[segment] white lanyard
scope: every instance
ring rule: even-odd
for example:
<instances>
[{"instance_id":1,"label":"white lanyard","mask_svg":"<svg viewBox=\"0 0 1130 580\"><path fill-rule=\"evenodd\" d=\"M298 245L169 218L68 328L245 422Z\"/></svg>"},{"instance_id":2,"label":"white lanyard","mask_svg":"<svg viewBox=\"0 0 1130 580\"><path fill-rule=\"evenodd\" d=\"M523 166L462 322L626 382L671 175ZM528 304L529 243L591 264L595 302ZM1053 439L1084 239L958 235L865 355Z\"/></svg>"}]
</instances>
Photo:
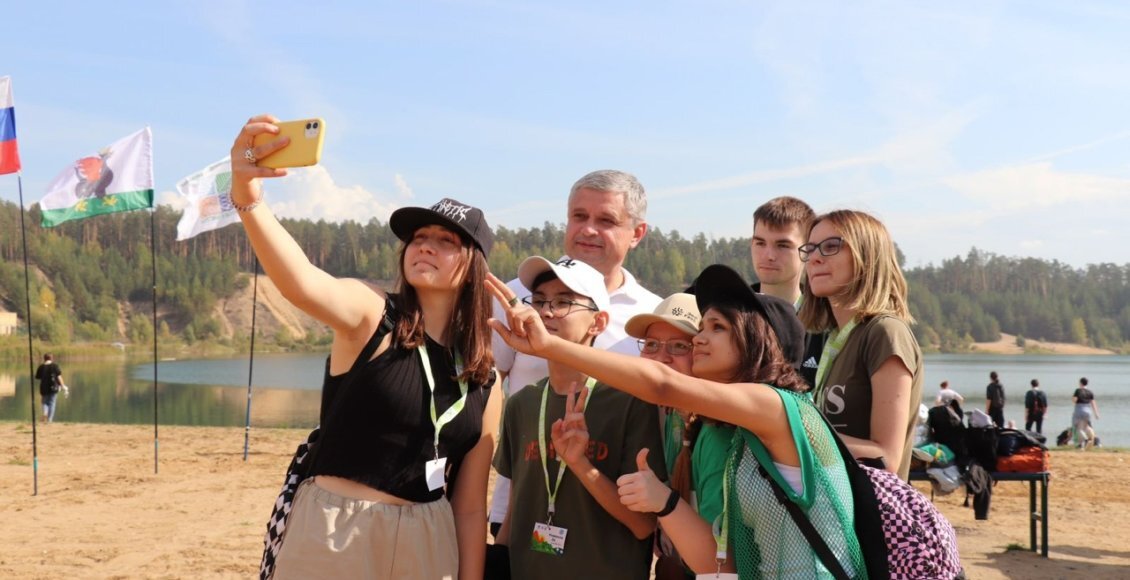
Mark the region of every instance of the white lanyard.
<instances>
[{"instance_id":1,"label":"white lanyard","mask_svg":"<svg viewBox=\"0 0 1130 580\"><path fill-rule=\"evenodd\" d=\"M538 439L541 462L543 469L548 497L548 517L547 524L551 524L555 509L555 500L561 484L565 470L565 464L557 454L557 459L559 466L556 482L551 490L550 485L549 474L547 463L546 412L548 393L551 387L547 378L541 400L539 419L539 439ZM585 385L587 392L585 410L587 410L592 393L596 385L596 379L589 377ZM566 414L571 410L565 409Z\"/></svg>"},{"instance_id":2,"label":"white lanyard","mask_svg":"<svg viewBox=\"0 0 1130 580\"><path fill-rule=\"evenodd\" d=\"M857 319L853 318L842 328L829 332L829 337L825 343L815 378L816 402L818 408L823 410L825 394L824 384L834 361L844 346L850 334L857 324Z\"/></svg>"},{"instance_id":3,"label":"white lanyard","mask_svg":"<svg viewBox=\"0 0 1130 580\"><path fill-rule=\"evenodd\" d=\"M453 404L437 419L435 395L435 383L427 350L425 345L421 344L417 349L422 361L430 392L430 416L434 429L434 442L435 458L439 459L438 445L442 428L453 420L464 408L468 393L468 388L466 380L459 380L458 384L460 388L461 397ZM455 359L456 375L460 374L462 367L461 355L456 350Z\"/></svg>"}]
</instances>

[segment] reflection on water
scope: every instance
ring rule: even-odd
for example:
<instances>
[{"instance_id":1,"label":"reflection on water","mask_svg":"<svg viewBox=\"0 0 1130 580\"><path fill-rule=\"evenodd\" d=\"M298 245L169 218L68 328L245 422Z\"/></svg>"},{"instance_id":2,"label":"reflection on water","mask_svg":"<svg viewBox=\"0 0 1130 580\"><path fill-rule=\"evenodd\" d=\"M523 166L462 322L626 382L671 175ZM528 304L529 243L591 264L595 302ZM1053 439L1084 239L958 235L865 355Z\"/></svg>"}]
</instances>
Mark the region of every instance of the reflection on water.
<instances>
[{"instance_id":1,"label":"reflection on water","mask_svg":"<svg viewBox=\"0 0 1130 580\"><path fill-rule=\"evenodd\" d=\"M151 364L145 366L145 374L133 373L125 360L71 362L60 360L70 391L70 397L58 399L56 421L128 424L154 422L154 394ZM239 378L232 375L230 383L190 384L172 381L163 371L165 362L158 366L159 380L156 391L158 420L159 424L226 426L244 426L247 401L247 366L244 360L242 375L243 388L229 386L239 383ZM320 393L318 389L304 390L256 387L253 391L251 418L253 427L303 427L316 425ZM0 420L28 421L31 405L28 398L33 389L38 404L38 383L29 380L27 368L0 367ZM215 361L193 361L207 369ZM2 388L7 379L13 386L7 392Z\"/></svg>"},{"instance_id":2,"label":"reflection on water","mask_svg":"<svg viewBox=\"0 0 1130 580\"><path fill-rule=\"evenodd\" d=\"M0 398L11 397L15 395L15 376L8 373L0 372Z\"/></svg>"},{"instance_id":3,"label":"reflection on water","mask_svg":"<svg viewBox=\"0 0 1130 580\"><path fill-rule=\"evenodd\" d=\"M1023 427L1023 402L1029 379L1038 378L1050 401L1044 432L1053 436L1069 425L1072 407L1070 398L1080 376L1089 377L1103 418L1095 427L1106 445L1130 446L1130 373L1130 356L1062 356L926 355L924 401L931 405L941 380L949 380L953 388L967 397L966 409L984 406L984 390L990 370L998 371L1009 395L1005 414ZM159 362L158 416L160 424L244 426L249 371L247 358ZM129 365L123 359L95 361L60 361L72 395L59 401L56 420L102 423L151 423L153 419L152 363ZM316 424L326 354L256 355L253 378L252 425L260 427L308 427ZM0 420L28 420L30 411L28 367L0 366Z\"/></svg>"}]
</instances>

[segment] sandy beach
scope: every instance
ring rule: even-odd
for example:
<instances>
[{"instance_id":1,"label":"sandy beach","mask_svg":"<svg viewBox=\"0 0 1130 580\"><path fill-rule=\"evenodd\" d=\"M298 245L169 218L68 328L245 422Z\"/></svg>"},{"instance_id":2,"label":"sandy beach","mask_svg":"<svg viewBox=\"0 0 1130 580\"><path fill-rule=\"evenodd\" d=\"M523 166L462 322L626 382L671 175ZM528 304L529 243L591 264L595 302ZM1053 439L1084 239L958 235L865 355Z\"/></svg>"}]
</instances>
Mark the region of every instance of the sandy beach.
<instances>
[{"instance_id":1,"label":"sandy beach","mask_svg":"<svg viewBox=\"0 0 1130 580\"><path fill-rule=\"evenodd\" d=\"M76 424L39 425L39 494L34 496L30 424L0 422L0 516L6 524L0 528L0 578L249 578L257 574L265 523L289 458L305 432L285 429L252 430L249 461L242 459L244 432L242 428L160 427L160 473L154 474L152 426ZM1001 481L995 489L989 521L974 521L972 509L962 507L963 492L937 498L937 504L958 529L962 560L971 579L1125 578L1130 572L1130 489L1126 452L1054 451L1053 480L1050 486L1050 559L1028 552L1027 484Z\"/></svg>"}]
</instances>

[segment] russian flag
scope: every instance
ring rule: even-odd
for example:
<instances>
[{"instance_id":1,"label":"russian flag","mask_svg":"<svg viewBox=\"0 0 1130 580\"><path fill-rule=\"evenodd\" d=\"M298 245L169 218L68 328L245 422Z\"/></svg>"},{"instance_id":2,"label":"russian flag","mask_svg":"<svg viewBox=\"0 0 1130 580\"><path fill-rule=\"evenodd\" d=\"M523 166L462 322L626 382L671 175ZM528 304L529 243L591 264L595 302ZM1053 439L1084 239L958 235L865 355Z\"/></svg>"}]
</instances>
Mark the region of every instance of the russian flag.
<instances>
[{"instance_id":1,"label":"russian flag","mask_svg":"<svg viewBox=\"0 0 1130 580\"><path fill-rule=\"evenodd\" d=\"M14 173L21 169L17 146L15 118L10 76L0 77L0 175Z\"/></svg>"}]
</instances>

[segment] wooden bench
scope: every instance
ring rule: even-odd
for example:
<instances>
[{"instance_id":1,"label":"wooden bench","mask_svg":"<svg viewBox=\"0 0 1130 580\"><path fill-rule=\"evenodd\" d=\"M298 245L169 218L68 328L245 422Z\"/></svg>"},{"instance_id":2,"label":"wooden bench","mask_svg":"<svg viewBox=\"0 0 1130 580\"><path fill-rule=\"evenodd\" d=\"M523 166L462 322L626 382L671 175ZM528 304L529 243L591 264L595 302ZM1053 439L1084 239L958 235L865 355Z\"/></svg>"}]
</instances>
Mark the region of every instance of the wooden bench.
<instances>
[{"instance_id":1,"label":"wooden bench","mask_svg":"<svg viewBox=\"0 0 1130 580\"><path fill-rule=\"evenodd\" d=\"M1048 493L1047 488L1050 477L1050 471L1032 473L998 472L990 472L993 481L1024 481L1029 482L1029 495L1030 551L1037 552L1037 521L1040 521L1040 545L1039 552L1044 558L1048 557ZM925 471L911 471L909 475L910 481L931 481ZM1040 500L1039 511L1037 511L1036 488L1036 483L1040 483Z\"/></svg>"}]
</instances>

